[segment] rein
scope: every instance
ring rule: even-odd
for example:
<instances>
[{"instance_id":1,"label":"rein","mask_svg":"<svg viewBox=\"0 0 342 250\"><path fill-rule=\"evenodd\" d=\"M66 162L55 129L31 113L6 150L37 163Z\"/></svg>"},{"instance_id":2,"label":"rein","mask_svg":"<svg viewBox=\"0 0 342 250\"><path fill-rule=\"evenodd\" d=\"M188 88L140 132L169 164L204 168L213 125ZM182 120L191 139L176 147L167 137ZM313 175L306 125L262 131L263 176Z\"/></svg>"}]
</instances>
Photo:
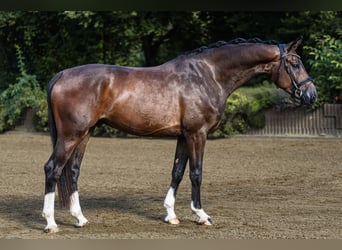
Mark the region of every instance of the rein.
<instances>
[{"instance_id":1,"label":"rein","mask_svg":"<svg viewBox=\"0 0 342 250\"><path fill-rule=\"evenodd\" d=\"M295 97L300 98L302 97L303 93L303 92L301 89L301 88L305 83L311 81L312 83L312 78L310 77L308 77L302 81L298 83L295 78L286 61L286 57L289 55L295 56L298 58L300 58L300 56L296 54L292 53L285 53L284 49L286 45L287 44L280 44L278 45L280 52L281 59L277 73L276 82L278 82L280 74L281 67L283 63L285 63L284 64L286 71L290 78L293 86L294 92Z\"/></svg>"}]
</instances>

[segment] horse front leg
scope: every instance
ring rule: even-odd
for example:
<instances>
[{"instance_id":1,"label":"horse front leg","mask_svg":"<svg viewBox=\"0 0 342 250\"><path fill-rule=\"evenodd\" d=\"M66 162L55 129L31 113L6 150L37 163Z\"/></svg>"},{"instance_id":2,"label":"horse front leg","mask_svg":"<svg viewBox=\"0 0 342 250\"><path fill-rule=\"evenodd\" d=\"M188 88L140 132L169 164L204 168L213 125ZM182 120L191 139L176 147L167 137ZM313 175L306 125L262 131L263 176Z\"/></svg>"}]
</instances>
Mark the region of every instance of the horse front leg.
<instances>
[{"instance_id":1,"label":"horse front leg","mask_svg":"<svg viewBox=\"0 0 342 250\"><path fill-rule=\"evenodd\" d=\"M180 223L174 211L174 208L177 191L180 183L183 177L186 166L188 159L188 152L186 142L184 137L178 137L177 140L176 153L175 151L174 163L172 173L172 180L168 192L164 201L164 206L167 212L167 216L165 217L164 221L172 224L178 224Z\"/></svg>"},{"instance_id":2,"label":"horse front leg","mask_svg":"<svg viewBox=\"0 0 342 250\"><path fill-rule=\"evenodd\" d=\"M198 224L209 225L213 224L211 217L203 210L201 203L201 198L200 191L202 180L202 170L204 150L206 141L206 133L199 132L186 137L189 151L190 174L189 173L192 186L191 199L191 208L194 213L199 217Z\"/></svg>"}]
</instances>

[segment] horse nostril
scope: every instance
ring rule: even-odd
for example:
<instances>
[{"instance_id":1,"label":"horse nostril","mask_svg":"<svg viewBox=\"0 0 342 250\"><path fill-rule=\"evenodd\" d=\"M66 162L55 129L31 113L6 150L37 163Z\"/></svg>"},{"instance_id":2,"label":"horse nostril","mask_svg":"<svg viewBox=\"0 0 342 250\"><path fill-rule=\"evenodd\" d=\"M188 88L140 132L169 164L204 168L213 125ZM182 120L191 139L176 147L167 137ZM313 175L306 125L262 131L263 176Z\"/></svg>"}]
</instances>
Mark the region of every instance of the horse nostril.
<instances>
[{"instance_id":1,"label":"horse nostril","mask_svg":"<svg viewBox=\"0 0 342 250\"><path fill-rule=\"evenodd\" d=\"M317 93L315 90L311 95L311 96L309 100L310 100L310 104L313 104L317 99Z\"/></svg>"},{"instance_id":2,"label":"horse nostril","mask_svg":"<svg viewBox=\"0 0 342 250\"><path fill-rule=\"evenodd\" d=\"M314 91L313 97L314 101L316 101L318 97L318 95L316 89Z\"/></svg>"},{"instance_id":3,"label":"horse nostril","mask_svg":"<svg viewBox=\"0 0 342 250\"><path fill-rule=\"evenodd\" d=\"M304 103L310 105L314 104L314 103L317 99L317 93L316 91L312 91L308 90L304 92L302 96L302 99Z\"/></svg>"},{"instance_id":4,"label":"horse nostril","mask_svg":"<svg viewBox=\"0 0 342 250\"><path fill-rule=\"evenodd\" d=\"M306 103L311 105L316 101L318 96L317 91L314 85L310 84L312 85L309 85L307 89L306 88L305 93L303 99L305 99Z\"/></svg>"}]
</instances>

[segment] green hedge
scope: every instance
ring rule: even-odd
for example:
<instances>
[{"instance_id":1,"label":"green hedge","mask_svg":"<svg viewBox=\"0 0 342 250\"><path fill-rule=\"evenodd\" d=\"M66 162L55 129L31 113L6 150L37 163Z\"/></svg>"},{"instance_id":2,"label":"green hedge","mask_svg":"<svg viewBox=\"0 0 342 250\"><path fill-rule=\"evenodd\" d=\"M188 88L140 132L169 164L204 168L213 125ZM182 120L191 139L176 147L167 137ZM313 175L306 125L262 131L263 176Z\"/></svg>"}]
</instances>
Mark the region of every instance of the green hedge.
<instances>
[{"instance_id":1,"label":"green hedge","mask_svg":"<svg viewBox=\"0 0 342 250\"><path fill-rule=\"evenodd\" d=\"M22 119L27 109L32 109L36 110L34 120L36 130L47 131L47 110L46 93L40 87L35 75L31 75L27 73L20 47L16 45L18 66L20 73L16 83L12 84L4 91L0 95L0 132L2 132L13 129Z\"/></svg>"},{"instance_id":2,"label":"green hedge","mask_svg":"<svg viewBox=\"0 0 342 250\"><path fill-rule=\"evenodd\" d=\"M215 138L221 138L228 137L235 134L240 134L246 133L248 129L252 128L260 128L264 127L265 123L265 117L263 111L265 109L276 103L277 97L274 86L266 82L264 82L261 86L255 87L243 87L232 93L232 95L227 99L225 112L223 121L218 129L208 137Z\"/></svg>"}]
</instances>

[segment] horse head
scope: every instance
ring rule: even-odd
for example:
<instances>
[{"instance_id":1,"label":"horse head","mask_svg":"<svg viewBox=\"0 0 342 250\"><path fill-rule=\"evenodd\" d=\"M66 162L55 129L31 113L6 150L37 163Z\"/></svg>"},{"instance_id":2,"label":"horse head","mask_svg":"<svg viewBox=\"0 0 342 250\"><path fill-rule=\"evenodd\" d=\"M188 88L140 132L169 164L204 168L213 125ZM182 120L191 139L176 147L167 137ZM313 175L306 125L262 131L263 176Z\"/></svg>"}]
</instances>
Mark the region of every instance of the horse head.
<instances>
[{"instance_id":1,"label":"horse head","mask_svg":"<svg viewBox=\"0 0 342 250\"><path fill-rule=\"evenodd\" d=\"M317 97L317 93L316 88L313 83L313 79L309 76L302 62L300 56L296 52L296 50L302 41L302 37L301 37L287 44L280 44L278 45L280 53L277 58L278 62L278 67L274 67L274 72L272 72L277 86L283 89L287 92L293 95L298 99L299 99L305 104L311 105L316 101Z\"/></svg>"}]
</instances>

